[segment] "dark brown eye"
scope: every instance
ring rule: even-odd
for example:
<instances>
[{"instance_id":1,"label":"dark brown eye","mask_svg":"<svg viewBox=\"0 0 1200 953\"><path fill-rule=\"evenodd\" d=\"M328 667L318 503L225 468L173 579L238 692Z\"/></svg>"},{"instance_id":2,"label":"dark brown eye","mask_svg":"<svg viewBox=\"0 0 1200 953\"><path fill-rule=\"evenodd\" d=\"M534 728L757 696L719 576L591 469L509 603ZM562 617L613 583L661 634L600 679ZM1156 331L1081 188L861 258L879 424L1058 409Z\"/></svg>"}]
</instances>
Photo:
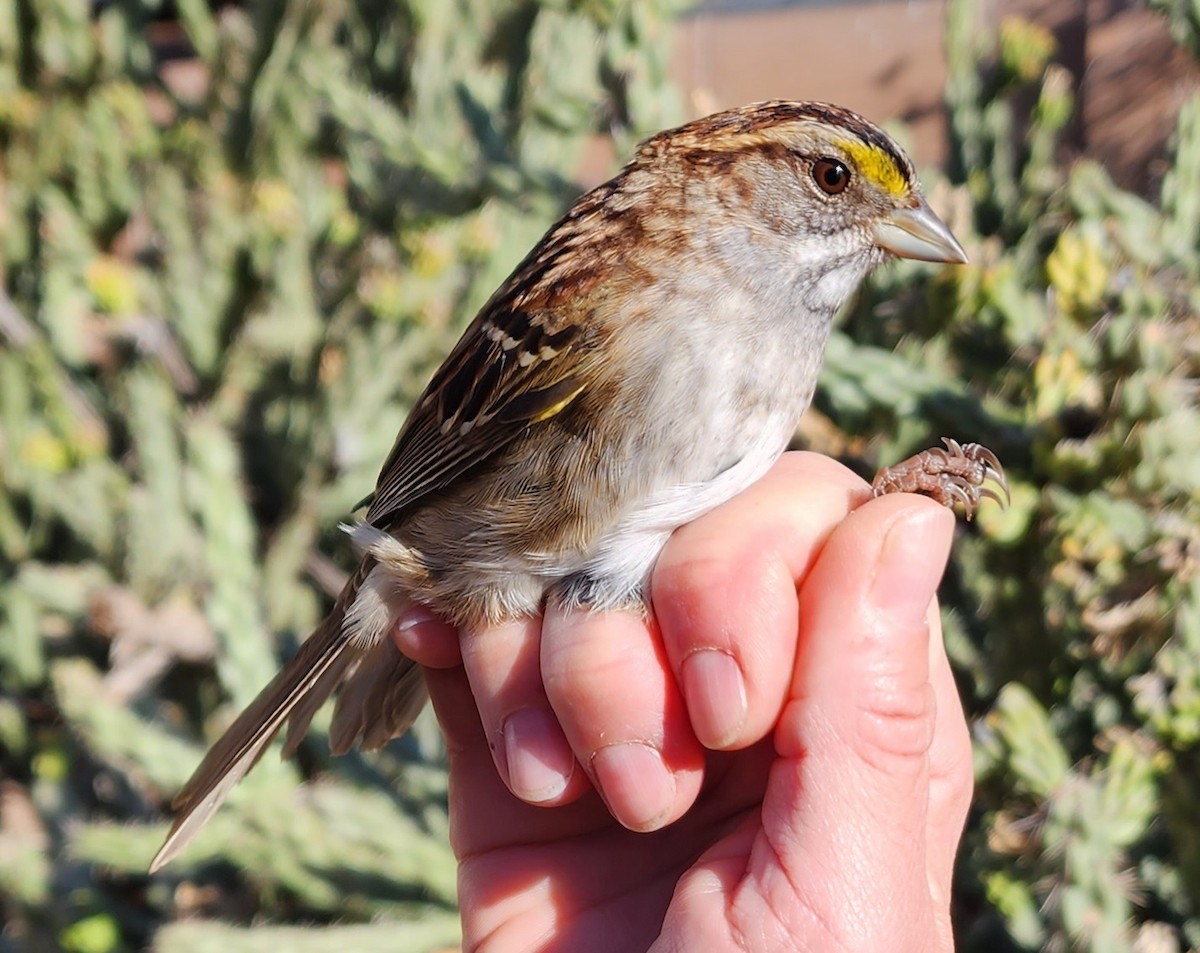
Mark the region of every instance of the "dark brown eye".
<instances>
[{"instance_id":1,"label":"dark brown eye","mask_svg":"<svg viewBox=\"0 0 1200 953\"><path fill-rule=\"evenodd\" d=\"M851 177L850 169L840 160L828 157L817 159L814 163L812 169L812 176L816 183L826 194L837 195L843 192L849 184Z\"/></svg>"}]
</instances>

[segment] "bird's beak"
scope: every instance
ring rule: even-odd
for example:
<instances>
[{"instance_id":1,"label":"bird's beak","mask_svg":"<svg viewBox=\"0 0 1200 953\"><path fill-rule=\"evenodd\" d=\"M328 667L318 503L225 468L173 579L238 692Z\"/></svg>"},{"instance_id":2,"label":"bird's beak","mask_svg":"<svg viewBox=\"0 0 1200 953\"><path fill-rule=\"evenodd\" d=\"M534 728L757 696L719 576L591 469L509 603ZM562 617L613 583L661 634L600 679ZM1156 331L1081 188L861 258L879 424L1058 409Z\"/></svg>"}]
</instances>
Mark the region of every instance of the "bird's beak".
<instances>
[{"instance_id":1,"label":"bird's beak","mask_svg":"<svg viewBox=\"0 0 1200 953\"><path fill-rule=\"evenodd\" d=\"M963 264L968 260L965 252L950 230L933 211L923 198L915 207L896 209L874 226L874 237L879 246L899 257L932 262Z\"/></svg>"}]
</instances>

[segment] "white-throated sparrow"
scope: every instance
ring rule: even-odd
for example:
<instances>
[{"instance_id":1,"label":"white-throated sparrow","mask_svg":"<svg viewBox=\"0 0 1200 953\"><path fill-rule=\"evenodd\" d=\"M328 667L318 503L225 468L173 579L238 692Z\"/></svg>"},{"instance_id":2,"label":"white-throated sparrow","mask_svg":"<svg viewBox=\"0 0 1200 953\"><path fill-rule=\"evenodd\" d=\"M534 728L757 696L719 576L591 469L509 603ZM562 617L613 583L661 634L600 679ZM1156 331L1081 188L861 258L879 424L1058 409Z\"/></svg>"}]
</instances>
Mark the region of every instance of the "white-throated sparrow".
<instances>
[{"instance_id":1,"label":"white-throated sparrow","mask_svg":"<svg viewBox=\"0 0 1200 953\"><path fill-rule=\"evenodd\" d=\"M409 602L422 601L461 627L466 638L483 626L538 613L546 601L593 608L645 607L648 574L671 532L747 488L782 454L813 394L833 315L869 271L891 255L940 262L965 262L963 249L924 201L910 161L888 136L850 111L817 103L767 102L717 114L649 138L619 175L580 198L485 305L418 400L383 467L364 522L353 531L363 559L323 623L211 750L175 802L179 817L150 869L161 867L193 836L287 722L287 751L294 749L319 705L341 686L330 739L334 751L378 746L407 728L425 701L420 669L390 648L386 633ZM994 458L975 456L955 484L975 487L993 472Z\"/></svg>"}]
</instances>

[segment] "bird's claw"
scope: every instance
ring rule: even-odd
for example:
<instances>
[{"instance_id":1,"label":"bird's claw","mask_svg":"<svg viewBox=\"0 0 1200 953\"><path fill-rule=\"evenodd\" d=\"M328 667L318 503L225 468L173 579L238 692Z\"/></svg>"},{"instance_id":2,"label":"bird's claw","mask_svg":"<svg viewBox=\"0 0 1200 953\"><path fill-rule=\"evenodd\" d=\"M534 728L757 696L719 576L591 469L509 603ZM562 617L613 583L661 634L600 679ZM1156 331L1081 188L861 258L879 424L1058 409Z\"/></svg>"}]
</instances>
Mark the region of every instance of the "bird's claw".
<instances>
[{"instance_id":1,"label":"bird's claw","mask_svg":"<svg viewBox=\"0 0 1200 953\"><path fill-rule=\"evenodd\" d=\"M922 494L950 508L960 503L967 521L972 518L982 499L991 499L1003 506L1011 503L1011 495L1001 462L992 451L977 443L962 444L952 438L942 437L945 448L930 448L892 466L881 468L871 486L876 497L895 492L908 492Z\"/></svg>"}]
</instances>

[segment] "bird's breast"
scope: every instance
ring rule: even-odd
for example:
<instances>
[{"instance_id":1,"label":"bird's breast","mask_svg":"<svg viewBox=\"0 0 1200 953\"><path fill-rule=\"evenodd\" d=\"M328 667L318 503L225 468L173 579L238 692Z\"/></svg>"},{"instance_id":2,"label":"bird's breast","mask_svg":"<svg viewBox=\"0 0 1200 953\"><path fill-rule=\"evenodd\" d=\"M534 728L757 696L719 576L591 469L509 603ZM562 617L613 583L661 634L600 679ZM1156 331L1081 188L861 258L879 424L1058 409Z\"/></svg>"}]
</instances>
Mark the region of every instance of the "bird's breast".
<instances>
[{"instance_id":1,"label":"bird's breast","mask_svg":"<svg viewBox=\"0 0 1200 953\"><path fill-rule=\"evenodd\" d=\"M776 330L744 314L736 300L708 299L703 305L704 326L676 337L657 335L626 356L625 371L589 388L562 413L532 427L474 475L422 504L396 532L421 560L431 601L449 617L469 625L486 624L539 611L548 592L561 601L603 608L632 607L644 602L650 571L672 531L742 492L762 476L786 448L813 390L824 340L802 341L773 339Z\"/></svg>"}]
</instances>

